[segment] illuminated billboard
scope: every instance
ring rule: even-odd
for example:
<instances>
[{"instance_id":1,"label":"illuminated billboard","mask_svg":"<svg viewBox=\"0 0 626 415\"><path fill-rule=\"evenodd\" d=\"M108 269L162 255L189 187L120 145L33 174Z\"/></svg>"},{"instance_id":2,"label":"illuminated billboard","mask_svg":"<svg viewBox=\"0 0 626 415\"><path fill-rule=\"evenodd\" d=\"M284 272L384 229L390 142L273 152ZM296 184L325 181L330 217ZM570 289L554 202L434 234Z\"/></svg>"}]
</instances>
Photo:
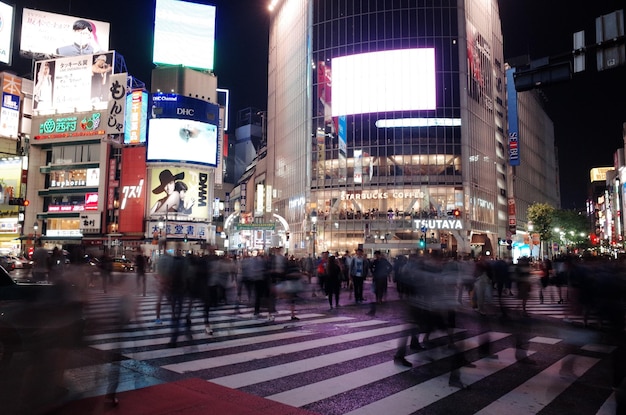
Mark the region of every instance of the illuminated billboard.
<instances>
[{"instance_id":1,"label":"illuminated billboard","mask_svg":"<svg viewBox=\"0 0 626 415\"><path fill-rule=\"evenodd\" d=\"M436 110L436 83L435 50L431 48L419 48L417 49L404 49L375 52L333 58L331 62L332 74L332 116L398 111L423 110Z\"/></svg>"},{"instance_id":2,"label":"illuminated billboard","mask_svg":"<svg viewBox=\"0 0 626 415\"><path fill-rule=\"evenodd\" d=\"M199 164L213 167L217 167L218 161L218 140L219 106L206 101L174 94L153 94L152 117L149 122L147 161L152 162L170 162Z\"/></svg>"},{"instance_id":3,"label":"illuminated billboard","mask_svg":"<svg viewBox=\"0 0 626 415\"><path fill-rule=\"evenodd\" d=\"M20 109L21 83L21 78L11 74L4 72L1 74L2 90L0 112L0 136L15 138L17 138L20 119L19 113Z\"/></svg>"},{"instance_id":4,"label":"illuminated billboard","mask_svg":"<svg viewBox=\"0 0 626 415\"><path fill-rule=\"evenodd\" d=\"M14 17L14 7L1 1L0 4L0 63L11 65L12 52Z\"/></svg>"},{"instance_id":5,"label":"illuminated billboard","mask_svg":"<svg viewBox=\"0 0 626 415\"><path fill-rule=\"evenodd\" d=\"M149 211L148 216L152 218L164 218L182 220L193 220L208 221L210 212L210 202L208 198L208 186L209 180L207 172L187 167L164 167L151 169L150 173L149 204Z\"/></svg>"},{"instance_id":6,"label":"illuminated billboard","mask_svg":"<svg viewBox=\"0 0 626 415\"><path fill-rule=\"evenodd\" d=\"M32 122L31 133L35 140L48 139L66 139L75 137L94 136L102 136L106 134L105 126L106 122L106 111L91 111L73 114L43 116L33 117Z\"/></svg>"},{"instance_id":7,"label":"illuminated billboard","mask_svg":"<svg viewBox=\"0 0 626 415\"><path fill-rule=\"evenodd\" d=\"M35 80L33 91L33 116L59 113L73 113L77 111L100 110L106 110L111 96L110 92L115 59L113 51L100 54L70 57L37 61L34 68Z\"/></svg>"},{"instance_id":8,"label":"illuminated billboard","mask_svg":"<svg viewBox=\"0 0 626 415\"><path fill-rule=\"evenodd\" d=\"M23 11L20 48L20 56L39 59L60 56L70 56L98 54L109 50L109 37L110 27L109 23L93 20L24 8Z\"/></svg>"},{"instance_id":9,"label":"illuminated billboard","mask_svg":"<svg viewBox=\"0 0 626 415\"><path fill-rule=\"evenodd\" d=\"M146 156L144 147L124 147L122 151L121 161L123 168L121 168L119 206L119 232L124 233L139 233L144 231L144 217L146 201Z\"/></svg>"},{"instance_id":10,"label":"illuminated billboard","mask_svg":"<svg viewBox=\"0 0 626 415\"><path fill-rule=\"evenodd\" d=\"M177 0L156 0L154 30L153 63L159 64L182 65L188 67L212 70L214 66L214 50L216 6L206 5Z\"/></svg>"},{"instance_id":11,"label":"illuminated billboard","mask_svg":"<svg viewBox=\"0 0 626 415\"><path fill-rule=\"evenodd\" d=\"M126 100L126 121L124 135L124 144L136 144L145 143L146 139L147 126L148 94L145 90L136 90L128 94Z\"/></svg>"},{"instance_id":12,"label":"illuminated billboard","mask_svg":"<svg viewBox=\"0 0 626 415\"><path fill-rule=\"evenodd\" d=\"M0 160L0 210L4 212L17 212L17 206L9 205L9 199L20 197L24 196L20 192L20 185L22 170L21 168L22 164L21 158L15 157L15 158L4 160Z\"/></svg>"}]
</instances>

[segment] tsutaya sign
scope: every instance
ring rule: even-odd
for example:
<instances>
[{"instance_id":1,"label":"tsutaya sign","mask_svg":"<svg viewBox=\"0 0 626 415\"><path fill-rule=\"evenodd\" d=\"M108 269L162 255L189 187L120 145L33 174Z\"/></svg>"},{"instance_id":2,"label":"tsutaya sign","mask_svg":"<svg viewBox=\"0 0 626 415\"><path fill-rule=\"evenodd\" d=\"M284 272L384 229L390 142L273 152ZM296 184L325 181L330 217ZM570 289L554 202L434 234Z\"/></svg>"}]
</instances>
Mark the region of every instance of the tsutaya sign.
<instances>
[{"instance_id":1,"label":"tsutaya sign","mask_svg":"<svg viewBox=\"0 0 626 415\"><path fill-rule=\"evenodd\" d=\"M414 221L416 225L417 229L426 228L430 229L445 230L447 229L452 230L463 230L463 224L461 220L457 219L425 219L423 220L416 220Z\"/></svg>"}]
</instances>

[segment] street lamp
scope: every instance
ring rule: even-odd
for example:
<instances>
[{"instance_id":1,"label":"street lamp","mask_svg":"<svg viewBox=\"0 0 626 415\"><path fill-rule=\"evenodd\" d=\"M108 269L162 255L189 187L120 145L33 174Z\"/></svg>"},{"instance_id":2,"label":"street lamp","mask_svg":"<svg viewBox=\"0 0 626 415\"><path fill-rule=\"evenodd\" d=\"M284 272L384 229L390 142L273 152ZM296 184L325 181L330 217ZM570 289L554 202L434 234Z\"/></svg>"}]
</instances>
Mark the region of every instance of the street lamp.
<instances>
[{"instance_id":1,"label":"street lamp","mask_svg":"<svg viewBox=\"0 0 626 415\"><path fill-rule=\"evenodd\" d=\"M36 220L33 225L34 233L34 238L36 241L37 237L37 233L39 226L38 228L38 223Z\"/></svg>"},{"instance_id":2,"label":"street lamp","mask_svg":"<svg viewBox=\"0 0 626 415\"><path fill-rule=\"evenodd\" d=\"M315 261L316 257L316 243L317 223L318 216L316 210L312 210L310 214L310 219L312 224L313 244L313 258Z\"/></svg>"}]
</instances>

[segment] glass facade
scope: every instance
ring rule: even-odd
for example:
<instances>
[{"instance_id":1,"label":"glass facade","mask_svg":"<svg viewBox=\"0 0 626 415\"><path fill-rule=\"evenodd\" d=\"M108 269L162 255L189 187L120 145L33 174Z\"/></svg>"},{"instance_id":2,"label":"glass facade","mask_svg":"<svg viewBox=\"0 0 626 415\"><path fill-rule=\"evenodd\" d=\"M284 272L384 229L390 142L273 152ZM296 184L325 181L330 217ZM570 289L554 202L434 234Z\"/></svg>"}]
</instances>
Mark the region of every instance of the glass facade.
<instances>
[{"instance_id":1,"label":"glass facade","mask_svg":"<svg viewBox=\"0 0 626 415\"><path fill-rule=\"evenodd\" d=\"M268 114L277 127L281 118L279 106L272 108L272 96L289 91L290 84L271 83L272 39L282 38L287 44L297 40L280 33L281 27L297 28L309 36L307 43L289 45L291 52L308 55L308 74L300 73L299 80L310 80L309 101L299 108L308 112L310 119L308 143L298 142L299 148L310 148L307 162L298 166L310 166L309 190L299 195L288 192L278 195L275 209L292 223L287 206L306 211L302 225L295 220L295 250L310 251L310 241L315 237L318 251L352 251L358 246L398 253L416 250L420 239L427 239L429 249L469 253L474 233L481 233L480 249L494 249L492 242L506 229L507 187L507 154L504 77L502 63L502 42L497 2L491 1L345 0L320 0L301 2L285 0L273 19L270 35L270 80ZM290 25L285 21L303 21L286 11L295 9L294 3L307 4L308 26ZM280 153L284 140L279 128L268 131L268 148ZM280 205L299 196L306 197L306 205ZM319 216L315 229L307 223L313 210Z\"/></svg>"}]
</instances>

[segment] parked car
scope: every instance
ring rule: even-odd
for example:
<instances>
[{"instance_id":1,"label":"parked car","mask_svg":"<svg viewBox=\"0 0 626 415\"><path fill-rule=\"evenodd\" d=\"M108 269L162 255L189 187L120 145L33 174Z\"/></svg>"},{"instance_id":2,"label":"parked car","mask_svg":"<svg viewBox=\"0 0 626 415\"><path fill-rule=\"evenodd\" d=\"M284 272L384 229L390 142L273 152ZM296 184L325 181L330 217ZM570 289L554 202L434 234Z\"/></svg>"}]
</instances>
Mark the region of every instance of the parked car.
<instances>
[{"instance_id":1,"label":"parked car","mask_svg":"<svg viewBox=\"0 0 626 415\"><path fill-rule=\"evenodd\" d=\"M32 260L29 260L23 257L13 256L9 256L14 262L14 268L17 269L27 269L32 268L33 262Z\"/></svg>"},{"instance_id":2,"label":"parked car","mask_svg":"<svg viewBox=\"0 0 626 415\"><path fill-rule=\"evenodd\" d=\"M15 268L15 262L7 255L0 255L0 266L9 272L13 271Z\"/></svg>"},{"instance_id":3,"label":"parked car","mask_svg":"<svg viewBox=\"0 0 626 415\"><path fill-rule=\"evenodd\" d=\"M31 283L19 283L13 280L5 269L0 268L0 369L8 363L15 352L34 351L44 348L73 347L81 343L85 325L85 320L83 316L83 305L78 294L73 287L67 284Z\"/></svg>"},{"instance_id":4,"label":"parked car","mask_svg":"<svg viewBox=\"0 0 626 415\"><path fill-rule=\"evenodd\" d=\"M112 263L112 271L117 272L130 272L134 271L134 264L129 259L123 258L113 258Z\"/></svg>"}]
</instances>

